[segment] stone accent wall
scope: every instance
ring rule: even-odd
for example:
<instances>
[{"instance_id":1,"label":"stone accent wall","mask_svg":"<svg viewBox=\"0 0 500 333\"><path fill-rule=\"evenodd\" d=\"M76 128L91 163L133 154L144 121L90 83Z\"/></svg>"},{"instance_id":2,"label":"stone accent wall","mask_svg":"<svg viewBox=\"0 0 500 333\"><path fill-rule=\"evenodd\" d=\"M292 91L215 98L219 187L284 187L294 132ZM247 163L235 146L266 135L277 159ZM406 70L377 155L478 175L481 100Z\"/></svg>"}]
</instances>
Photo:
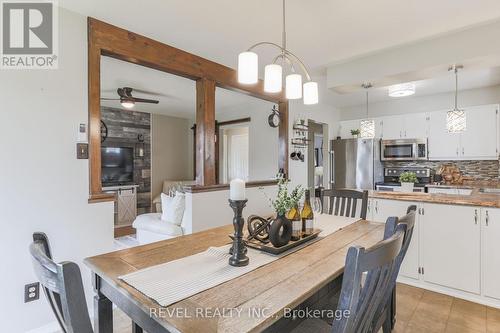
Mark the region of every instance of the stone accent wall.
<instances>
[{"instance_id":1,"label":"stone accent wall","mask_svg":"<svg viewBox=\"0 0 500 333\"><path fill-rule=\"evenodd\" d=\"M500 178L499 161L497 160L480 160L478 161L469 160L465 161L388 161L384 162L384 167L426 167L435 170L441 165L446 164L453 164L457 166L463 174L465 176L474 178L480 180L496 180Z\"/></svg>"},{"instance_id":2,"label":"stone accent wall","mask_svg":"<svg viewBox=\"0 0 500 333\"><path fill-rule=\"evenodd\" d=\"M145 148L144 157L134 157L134 183L139 185L137 192L137 215L152 212L151 205L151 116L149 113L106 107L101 107L101 118L107 126L108 130L108 137L101 146L116 147L134 147L138 142L138 134L143 134Z\"/></svg>"}]
</instances>

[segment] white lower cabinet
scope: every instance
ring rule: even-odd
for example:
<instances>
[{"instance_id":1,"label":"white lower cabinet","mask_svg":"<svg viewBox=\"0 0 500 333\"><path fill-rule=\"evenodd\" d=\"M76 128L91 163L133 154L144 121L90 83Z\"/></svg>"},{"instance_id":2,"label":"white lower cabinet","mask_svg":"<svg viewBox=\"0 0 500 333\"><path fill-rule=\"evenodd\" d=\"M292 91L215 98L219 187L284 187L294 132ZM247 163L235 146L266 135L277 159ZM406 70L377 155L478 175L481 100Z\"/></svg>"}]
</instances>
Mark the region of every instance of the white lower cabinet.
<instances>
[{"instance_id":1,"label":"white lower cabinet","mask_svg":"<svg viewBox=\"0 0 500 333\"><path fill-rule=\"evenodd\" d=\"M421 240L422 266L424 268L423 279L427 282L476 294L480 294L480 250L480 235L481 231L479 207L457 206L425 203L423 207Z\"/></svg>"},{"instance_id":2,"label":"white lower cabinet","mask_svg":"<svg viewBox=\"0 0 500 333\"><path fill-rule=\"evenodd\" d=\"M401 217L405 215L409 206L414 205L420 206L416 202L400 201L392 200L372 199L371 208L373 221L385 223L388 217L394 216ZM419 215L417 214L411 242L400 270L400 275L417 280L419 279L419 245L418 247L419 239ZM418 208L416 212L419 212Z\"/></svg>"},{"instance_id":3,"label":"white lower cabinet","mask_svg":"<svg viewBox=\"0 0 500 333\"><path fill-rule=\"evenodd\" d=\"M414 202L369 198L368 220L384 223L389 216L404 216L409 205L417 205L417 218L411 243L401 268L399 277L402 282L444 293L452 296L464 298L491 306L500 307L500 239L500 208L494 208Z\"/></svg>"},{"instance_id":4,"label":"white lower cabinet","mask_svg":"<svg viewBox=\"0 0 500 333\"><path fill-rule=\"evenodd\" d=\"M482 268L483 296L500 299L500 254L498 250L500 242L500 209L490 208L483 208L481 214L482 244Z\"/></svg>"}]
</instances>

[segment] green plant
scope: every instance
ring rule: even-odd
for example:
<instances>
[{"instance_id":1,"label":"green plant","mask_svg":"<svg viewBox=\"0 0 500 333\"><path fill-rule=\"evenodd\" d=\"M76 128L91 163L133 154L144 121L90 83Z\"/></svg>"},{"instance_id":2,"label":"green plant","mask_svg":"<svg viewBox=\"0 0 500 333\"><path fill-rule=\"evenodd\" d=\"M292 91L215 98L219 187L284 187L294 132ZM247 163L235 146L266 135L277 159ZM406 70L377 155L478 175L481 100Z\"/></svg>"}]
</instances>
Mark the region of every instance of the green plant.
<instances>
[{"instance_id":1,"label":"green plant","mask_svg":"<svg viewBox=\"0 0 500 333\"><path fill-rule=\"evenodd\" d=\"M418 183L418 180L416 174L413 172L404 172L400 174L399 181L402 183Z\"/></svg>"},{"instance_id":2,"label":"green plant","mask_svg":"<svg viewBox=\"0 0 500 333\"><path fill-rule=\"evenodd\" d=\"M278 176L278 191L275 199L268 198L270 206L274 208L278 215L283 215L296 205L300 200L304 194L305 190L301 185L296 186L290 193L288 189L289 180L279 175Z\"/></svg>"},{"instance_id":3,"label":"green plant","mask_svg":"<svg viewBox=\"0 0 500 333\"><path fill-rule=\"evenodd\" d=\"M351 132L351 135L355 136L356 135L360 135L361 131L360 133L360 129L353 129L349 132Z\"/></svg>"}]
</instances>

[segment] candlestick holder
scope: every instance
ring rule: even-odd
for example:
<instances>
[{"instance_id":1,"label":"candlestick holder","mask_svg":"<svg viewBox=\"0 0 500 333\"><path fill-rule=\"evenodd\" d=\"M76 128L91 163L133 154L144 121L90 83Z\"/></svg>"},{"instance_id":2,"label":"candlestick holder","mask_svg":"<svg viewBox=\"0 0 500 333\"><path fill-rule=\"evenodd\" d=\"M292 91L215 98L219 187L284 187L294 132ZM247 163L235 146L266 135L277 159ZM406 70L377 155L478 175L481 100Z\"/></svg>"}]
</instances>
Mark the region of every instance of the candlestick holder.
<instances>
[{"instance_id":1,"label":"candlestick holder","mask_svg":"<svg viewBox=\"0 0 500 333\"><path fill-rule=\"evenodd\" d=\"M243 234L244 220L242 216L242 212L248 200L233 200L229 199L229 203L234 212L233 224L234 228L234 233L233 242L232 246L230 250L231 257L229 259L229 263L231 266L235 266L239 267L248 265L249 259L246 255L247 251L245 243L243 241Z\"/></svg>"}]
</instances>

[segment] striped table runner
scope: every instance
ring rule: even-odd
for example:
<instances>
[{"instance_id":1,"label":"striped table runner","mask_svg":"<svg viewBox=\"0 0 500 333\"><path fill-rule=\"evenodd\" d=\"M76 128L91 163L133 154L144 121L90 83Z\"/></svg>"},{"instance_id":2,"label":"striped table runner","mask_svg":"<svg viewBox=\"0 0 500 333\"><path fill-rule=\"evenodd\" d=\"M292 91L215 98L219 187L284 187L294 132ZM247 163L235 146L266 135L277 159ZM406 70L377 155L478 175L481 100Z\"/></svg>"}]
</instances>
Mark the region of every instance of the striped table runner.
<instances>
[{"instance_id":1,"label":"striped table runner","mask_svg":"<svg viewBox=\"0 0 500 333\"><path fill-rule=\"evenodd\" d=\"M162 306L167 306L240 276L280 258L301 248L295 248L278 256L271 255L260 251L248 248L249 265L242 267L233 267L228 264L230 244L220 247L211 247L203 252L176 260L147 268L119 277L121 279ZM323 230L319 237L324 237L358 220L357 218L347 218L321 214L316 217L315 227ZM306 243L302 247L310 245Z\"/></svg>"}]
</instances>

